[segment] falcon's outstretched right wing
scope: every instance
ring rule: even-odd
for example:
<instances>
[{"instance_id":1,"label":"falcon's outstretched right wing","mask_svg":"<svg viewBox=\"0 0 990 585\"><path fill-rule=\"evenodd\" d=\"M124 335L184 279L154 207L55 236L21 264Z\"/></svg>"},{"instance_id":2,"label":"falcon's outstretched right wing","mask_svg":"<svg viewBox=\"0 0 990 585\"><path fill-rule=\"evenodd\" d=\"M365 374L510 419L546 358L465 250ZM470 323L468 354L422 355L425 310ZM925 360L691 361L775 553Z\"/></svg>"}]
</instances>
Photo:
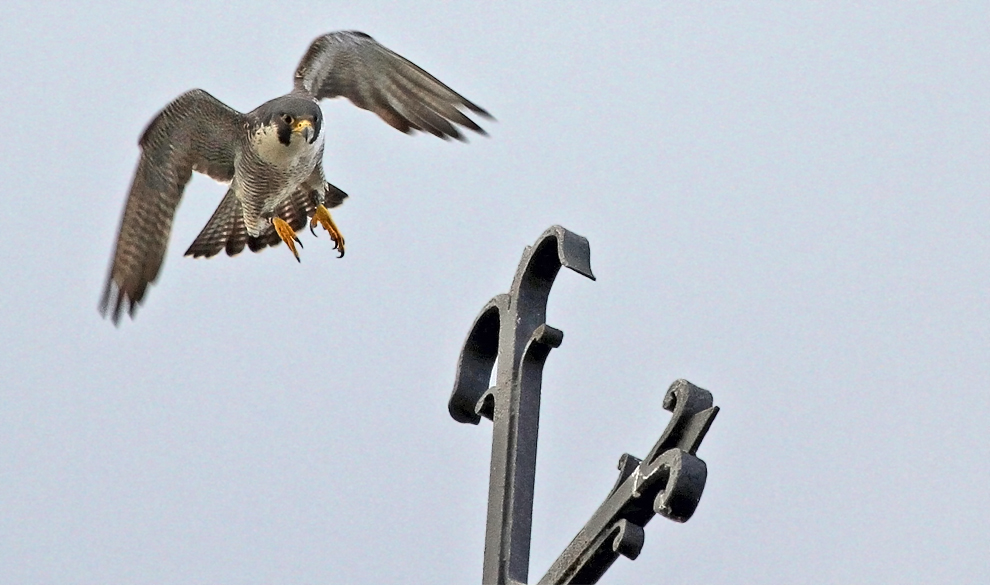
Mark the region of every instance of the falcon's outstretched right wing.
<instances>
[{"instance_id":1,"label":"falcon's outstretched right wing","mask_svg":"<svg viewBox=\"0 0 990 585\"><path fill-rule=\"evenodd\" d=\"M125 207L112 261L100 307L101 313L118 323L121 313L126 310L132 317L143 298L148 285L156 279L165 255L174 213L193 170L204 173L219 181L228 182L233 178L236 145L244 130L244 117L203 90L196 89L185 93L166 106L153 120L144 132L139 142L142 152Z\"/></svg>"}]
</instances>

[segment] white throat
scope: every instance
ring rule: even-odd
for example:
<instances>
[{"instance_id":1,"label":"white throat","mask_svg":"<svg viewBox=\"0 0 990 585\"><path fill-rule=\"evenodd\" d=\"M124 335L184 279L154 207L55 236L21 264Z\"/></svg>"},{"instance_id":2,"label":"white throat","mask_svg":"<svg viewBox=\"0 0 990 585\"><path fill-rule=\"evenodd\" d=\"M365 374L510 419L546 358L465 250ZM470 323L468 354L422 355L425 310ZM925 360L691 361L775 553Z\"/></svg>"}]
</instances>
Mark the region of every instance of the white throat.
<instances>
[{"instance_id":1,"label":"white throat","mask_svg":"<svg viewBox=\"0 0 990 585\"><path fill-rule=\"evenodd\" d=\"M296 133L290 134L290 144L286 145L279 141L277 130L270 126L265 126L258 129L251 139L259 156L266 162L281 168L291 167L305 159L310 159L318 153L323 143L322 132L312 144L306 142L302 136Z\"/></svg>"}]
</instances>

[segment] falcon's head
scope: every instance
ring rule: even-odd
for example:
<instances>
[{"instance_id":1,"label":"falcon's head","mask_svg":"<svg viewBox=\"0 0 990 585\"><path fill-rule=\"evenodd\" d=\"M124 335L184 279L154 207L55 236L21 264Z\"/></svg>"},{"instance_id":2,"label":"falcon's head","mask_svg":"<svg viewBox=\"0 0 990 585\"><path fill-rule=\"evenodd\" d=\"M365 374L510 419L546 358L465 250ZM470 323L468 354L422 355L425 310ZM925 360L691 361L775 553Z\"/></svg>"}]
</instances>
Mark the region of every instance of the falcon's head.
<instances>
[{"instance_id":1,"label":"falcon's head","mask_svg":"<svg viewBox=\"0 0 990 585\"><path fill-rule=\"evenodd\" d=\"M270 101L262 105L249 115L254 121L259 130L264 130L266 134L273 130L280 143L285 146L293 146L297 141L312 145L321 137L322 121L322 112L317 102L310 97L290 94Z\"/></svg>"}]
</instances>

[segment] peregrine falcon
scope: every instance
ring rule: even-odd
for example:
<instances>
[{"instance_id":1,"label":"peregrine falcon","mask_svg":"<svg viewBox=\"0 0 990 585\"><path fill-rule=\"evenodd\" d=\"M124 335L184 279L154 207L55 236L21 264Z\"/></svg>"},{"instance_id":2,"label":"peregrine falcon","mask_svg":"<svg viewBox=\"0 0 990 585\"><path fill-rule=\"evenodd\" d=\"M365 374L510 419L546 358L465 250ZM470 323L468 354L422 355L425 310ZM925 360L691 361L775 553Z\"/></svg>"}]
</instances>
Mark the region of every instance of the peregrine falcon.
<instances>
[{"instance_id":1,"label":"peregrine falcon","mask_svg":"<svg viewBox=\"0 0 990 585\"><path fill-rule=\"evenodd\" d=\"M269 101L246 114L234 110L199 88L186 92L171 102L151 121L139 140L141 155L123 213L112 262L100 306L101 313L117 324L124 310L133 317L150 284L156 280L166 252L173 216L193 170L229 185L226 196L184 255L209 258L223 251L232 257L247 247L256 252L284 241L298 262L297 234L308 222L311 232L319 225L327 231L341 257L345 254L344 239L327 209L339 206L348 195L325 180L322 164L324 148L323 118L318 100L343 96L357 106L375 113L391 126L404 133L424 131L444 139L464 140L457 124L483 135L485 131L461 110L467 110L488 119L492 116L413 63L360 32L341 30L315 38L296 69L292 92Z\"/></svg>"}]
</instances>

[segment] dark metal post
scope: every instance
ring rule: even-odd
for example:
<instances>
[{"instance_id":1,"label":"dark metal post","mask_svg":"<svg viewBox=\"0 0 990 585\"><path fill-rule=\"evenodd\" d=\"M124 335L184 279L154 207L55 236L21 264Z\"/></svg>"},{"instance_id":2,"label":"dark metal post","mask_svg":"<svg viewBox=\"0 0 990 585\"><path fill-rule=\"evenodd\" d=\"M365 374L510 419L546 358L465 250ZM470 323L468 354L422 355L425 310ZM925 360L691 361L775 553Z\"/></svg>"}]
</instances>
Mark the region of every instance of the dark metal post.
<instances>
[{"instance_id":1,"label":"dark metal post","mask_svg":"<svg viewBox=\"0 0 990 585\"><path fill-rule=\"evenodd\" d=\"M476 318L461 353L448 411L456 421L477 424L483 416L494 422L483 580L485 584L526 584L528 573L542 372L549 350L560 346L564 333L544 323L548 295L559 270L563 265L593 280L588 240L556 225L525 250L509 293L493 297ZM675 414L660 440L643 462L627 454L620 461L620 478L607 499L539 583L595 583L620 553L634 559L643 545L643 527L656 512L682 522L691 516L704 488L706 470L704 462L693 456L717 412L709 393L680 380L667 393L663 406ZM488 387L496 361L498 365L495 387Z\"/></svg>"}]
</instances>

